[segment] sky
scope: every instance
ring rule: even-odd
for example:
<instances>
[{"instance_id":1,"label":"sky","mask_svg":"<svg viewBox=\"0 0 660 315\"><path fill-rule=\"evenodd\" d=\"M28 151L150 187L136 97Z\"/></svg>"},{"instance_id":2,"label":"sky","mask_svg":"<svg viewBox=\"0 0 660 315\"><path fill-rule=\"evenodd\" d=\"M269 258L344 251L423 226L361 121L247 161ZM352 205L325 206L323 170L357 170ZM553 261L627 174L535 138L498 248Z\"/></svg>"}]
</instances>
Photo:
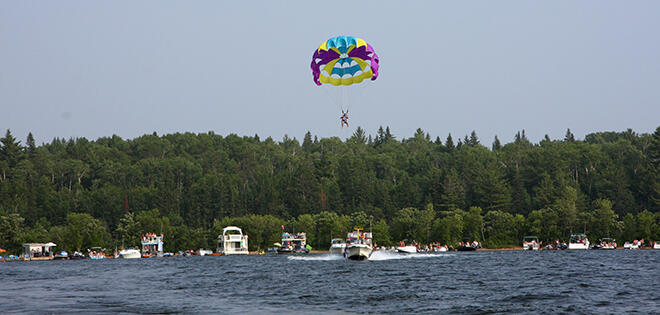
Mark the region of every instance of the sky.
<instances>
[{"instance_id":1,"label":"sky","mask_svg":"<svg viewBox=\"0 0 660 315\"><path fill-rule=\"evenodd\" d=\"M0 1L0 132L11 131L23 144L30 131L38 144L57 138L86 138L90 140L117 135L127 140L155 132L160 135L181 132L252 135L280 140L286 135L301 139L307 131L321 138L336 136L348 139L358 125L374 136L379 126L388 126L397 139L412 137L417 127L444 140L450 132L455 140L475 131L484 145L490 146L496 134L503 142L511 142L516 132L524 129L528 138L536 143L547 134L553 139L562 139L569 127L578 139L591 132L633 130L639 133L652 133L660 124L660 1L337 1L329 2L302 1ZM333 102L338 90L330 86L315 86L309 66L313 52L324 40L343 34L363 38L374 47L380 58L380 75L377 80L349 87L350 128L340 128L341 106Z\"/></svg>"}]
</instances>

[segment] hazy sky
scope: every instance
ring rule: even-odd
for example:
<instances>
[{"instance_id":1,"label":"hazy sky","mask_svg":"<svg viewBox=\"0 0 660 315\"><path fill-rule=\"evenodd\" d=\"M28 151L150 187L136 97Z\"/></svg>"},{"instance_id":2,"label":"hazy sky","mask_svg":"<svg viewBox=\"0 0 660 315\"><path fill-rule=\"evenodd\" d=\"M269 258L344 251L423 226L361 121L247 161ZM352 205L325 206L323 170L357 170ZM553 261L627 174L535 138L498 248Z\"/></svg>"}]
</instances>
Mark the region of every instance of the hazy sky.
<instances>
[{"instance_id":1,"label":"hazy sky","mask_svg":"<svg viewBox=\"0 0 660 315\"><path fill-rule=\"evenodd\" d=\"M537 143L546 133L553 139L562 138L569 127L579 139L594 131L620 131L631 128L638 132L652 132L660 123L660 1L247 1L6 1L0 1L0 125L2 136L7 128L24 144L28 132L32 132L38 143L57 138L85 137L91 140L114 134L131 139L147 133L204 132L212 130L219 134L257 135L281 140L284 134L301 139L307 130L320 137L349 137L358 125L373 135L379 126L389 126L398 139L411 137L418 127L443 140L450 131L455 139L475 130L484 145L490 146L495 135L507 143L518 130L525 129L529 139ZM340 129L340 109L329 97L337 90L315 86L309 66L313 52L321 42L338 35L352 35L363 38L375 48L381 59L380 78L355 89L351 97L351 129Z\"/></svg>"}]
</instances>

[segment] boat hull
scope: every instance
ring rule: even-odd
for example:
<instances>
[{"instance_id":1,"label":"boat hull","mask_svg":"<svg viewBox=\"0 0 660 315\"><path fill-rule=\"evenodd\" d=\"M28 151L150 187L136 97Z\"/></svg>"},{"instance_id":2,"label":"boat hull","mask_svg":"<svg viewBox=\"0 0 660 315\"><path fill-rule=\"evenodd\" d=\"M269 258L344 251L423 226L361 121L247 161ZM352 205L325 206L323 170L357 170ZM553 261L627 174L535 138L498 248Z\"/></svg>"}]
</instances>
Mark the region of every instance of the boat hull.
<instances>
[{"instance_id":1,"label":"boat hull","mask_svg":"<svg viewBox=\"0 0 660 315\"><path fill-rule=\"evenodd\" d=\"M568 248L570 250L585 250L589 249L589 244L588 242L586 243L569 243Z\"/></svg>"},{"instance_id":2,"label":"boat hull","mask_svg":"<svg viewBox=\"0 0 660 315\"><path fill-rule=\"evenodd\" d=\"M415 246L409 245L411 246L401 246L396 248L399 253L417 253L417 249Z\"/></svg>"},{"instance_id":3,"label":"boat hull","mask_svg":"<svg viewBox=\"0 0 660 315\"><path fill-rule=\"evenodd\" d=\"M334 255L343 255L345 251L345 247L343 246L331 246L329 250L329 254Z\"/></svg>"},{"instance_id":4,"label":"boat hull","mask_svg":"<svg viewBox=\"0 0 660 315\"><path fill-rule=\"evenodd\" d=\"M368 260L371 255L373 250L371 246L359 244L357 245L353 245L346 247L345 254L346 258L350 260Z\"/></svg>"},{"instance_id":5,"label":"boat hull","mask_svg":"<svg viewBox=\"0 0 660 315\"><path fill-rule=\"evenodd\" d=\"M119 252L119 256L120 258L129 259L137 259L142 257L141 253L139 251L135 250L123 250Z\"/></svg>"}]
</instances>

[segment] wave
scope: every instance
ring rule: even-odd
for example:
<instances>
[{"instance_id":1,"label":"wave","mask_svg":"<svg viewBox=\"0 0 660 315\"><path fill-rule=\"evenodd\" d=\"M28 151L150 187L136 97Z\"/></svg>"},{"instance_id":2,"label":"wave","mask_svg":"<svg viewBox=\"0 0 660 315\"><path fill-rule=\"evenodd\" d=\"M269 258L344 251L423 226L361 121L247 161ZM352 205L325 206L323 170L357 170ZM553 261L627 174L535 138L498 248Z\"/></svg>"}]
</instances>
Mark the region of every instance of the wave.
<instances>
[{"instance_id":1,"label":"wave","mask_svg":"<svg viewBox=\"0 0 660 315\"><path fill-rule=\"evenodd\" d=\"M378 250L373 252L369 260L372 261L395 260L404 259L421 259L426 258L449 257L456 255L454 254L423 253L414 253L410 254L393 252L389 251L384 251ZM290 256L286 257L290 260L303 261L325 261L342 260L345 258L340 255L335 255L325 254L323 255L295 256Z\"/></svg>"},{"instance_id":2,"label":"wave","mask_svg":"<svg viewBox=\"0 0 660 315\"><path fill-rule=\"evenodd\" d=\"M405 259L433 258L442 257L450 257L455 255L453 254L448 254L426 253L413 253L409 254L393 252L389 251L374 251L369 259L369 260L374 261L390 260Z\"/></svg>"},{"instance_id":3,"label":"wave","mask_svg":"<svg viewBox=\"0 0 660 315\"><path fill-rule=\"evenodd\" d=\"M336 255L324 254L322 255L298 256L290 256L286 257L290 260L315 261L325 261L340 260L344 259L344 257L340 255Z\"/></svg>"}]
</instances>

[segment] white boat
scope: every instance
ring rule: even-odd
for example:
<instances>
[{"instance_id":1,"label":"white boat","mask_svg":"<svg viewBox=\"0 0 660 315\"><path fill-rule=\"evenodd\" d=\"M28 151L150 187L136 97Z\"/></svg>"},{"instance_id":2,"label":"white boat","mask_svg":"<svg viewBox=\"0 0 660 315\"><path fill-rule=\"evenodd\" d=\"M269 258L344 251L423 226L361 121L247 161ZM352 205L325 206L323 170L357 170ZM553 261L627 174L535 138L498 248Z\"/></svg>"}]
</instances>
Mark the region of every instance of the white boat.
<instances>
[{"instance_id":1,"label":"white boat","mask_svg":"<svg viewBox=\"0 0 660 315\"><path fill-rule=\"evenodd\" d=\"M441 252L445 252L449 250L448 249L446 245L442 245L444 246L440 246L435 249L435 251Z\"/></svg>"},{"instance_id":2,"label":"white boat","mask_svg":"<svg viewBox=\"0 0 660 315\"><path fill-rule=\"evenodd\" d=\"M568 249L575 250L585 250L589 249L589 241L585 234L579 233L575 234L572 234L569 242Z\"/></svg>"},{"instance_id":3,"label":"white boat","mask_svg":"<svg viewBox=\"0 0 660 315\"><path fill-rule=\"evenodd\" d=\"M636 240L635 242L625 242L623 248L626 249L639 249L639 242L638 244Z\"/></svg>"},{"instance_id":4,"label":"white boat","mask_svg":"<svg viewBox=\"0 0 660 315\"><path fill-rule=\"evenodd\" d=\"M223 255L248 255L248 235L244 235L241 229L235 226L228 226L223 229L223 234L218 237L218 245L217 252Z\"/></svg>"},{"instance_id":5,"label":"white boat","mask_svg":"<svg viewBox=\"0 0 660 315\"><path fill-rule=\"evenodd\" d=\"M525 236L523 239L522 244L523 250L539 250L541 244L536 236Z\"/></svg>"},{"instance_id":6,"label":"white boat","mask_svg":"<svg viewBox=\"0 0 660 315\"><path fill-rule=\"evenodd\" d=\"M198 255L201 256L205 256L209 254L212 254L213 252L212 250L200 249L198 251Z\"/></svg>"},{"instance_id":7,"label":"white boat","mask_svg":"<svg viewBox=\"0 0 660 315\"><path fill-rule=\"evenodd\" d=\"M353 232L348 233L347 239L347 243L344 256L348 259L353 260L365 260L369 259L373 251L372 242L372 233L368 232L362 232L360 228L356 228Z\"/></svg>"},{"instance_id":8,"label":"white boat","mask_svg":"<svg viewBox=\"0 0 660 315\"><path fill-rule=\"evenodd\" d=\"M141 253L139 250L130 248L132 249L123 249L119 251L119 256L120 258L129 259L141 258Z\"/></svg>"},{"instance_id":9,"label":"white boat","mask_svg":"<svg viewBox=\"0 0 660 315\"><path fill-rule=\"evenodd\" d=\"M158 235L154 233L148 233L142 235L141 244L141 254L143 258L154 257L163 257L164 234Z\"/></svg>"},{"instance_id":10,"label":"white boat","mask_svg":"<svg viewBox=\"0 0 660 315\"><path fill-rule=\"evenodd\" d=\"M413 245L407 245L403 246L399 246L396 248L397 252L402 253L417 253L417 247Z\"/></svg>"},{"instance_id":11,"label":"white boat","mask_svg":"<svg viewBox=\"0 0 660 315\"><path fill-rule=\"evenodd\" d=\"M332 255L343 255L345 251L346 246L346 242L342 239L340 238L336 238L331 240L331 246L328 252Z\"/></svg>"},{"instance_id":12,"label":"white boat","mask_svg":"<svg viewBox=\"0 0 660 315\"><path fill-rule=\"evenodd\" d=\"M660 249L660 241L655 241L653 244L652 248L655 249Z\"/></svg>"}]
</instances>

